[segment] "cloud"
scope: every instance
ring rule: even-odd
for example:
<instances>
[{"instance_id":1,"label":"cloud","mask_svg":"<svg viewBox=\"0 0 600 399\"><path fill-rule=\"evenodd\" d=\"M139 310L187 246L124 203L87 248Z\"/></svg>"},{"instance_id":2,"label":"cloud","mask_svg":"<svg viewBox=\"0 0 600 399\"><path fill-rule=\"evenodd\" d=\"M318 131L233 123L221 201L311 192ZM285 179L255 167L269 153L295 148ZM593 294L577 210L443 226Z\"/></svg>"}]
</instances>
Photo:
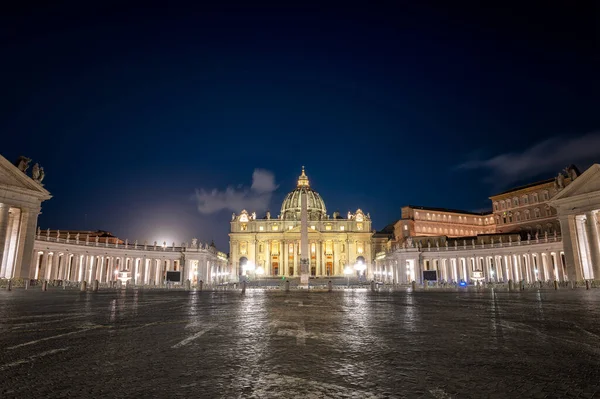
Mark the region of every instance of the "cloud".
<instances>
[{"instance_id":1,"label":"cloud","mask_svg":"<svg viewBox=\"0 0 600 399\"><path fill-rule=\"evenodd\" d=\"M486 169L490 173L486 180L502 184L506 184L537 176L546 172L556 174L561 170L571 164L584 163L598 161L600 157L600 133L596 132L580 136L562 137L555 137L541 142L521 152L517 152L501 154L485 160L473 160L459 165L458 169Z\"/></svg>"},{"instance_id":2,"label":"cloud","mask_svg":"<svg viewBox=\"0 0 600 399\"><path fill-rule=\"evenodd\" d=\"M273 173L269 171L261 169L255 169L252 176L252 184L249 190L242 185L237 185L237 187L229 186L223 191L215 189L208 191L201 189L196 191L195 196L199 212L206 214L216 213L222 210L230 210L236 212L246 209L250 212L255 211L263 211L268 209L273 192L279 187L275 183L275 177Z\"/></svg>"}]
</instances>

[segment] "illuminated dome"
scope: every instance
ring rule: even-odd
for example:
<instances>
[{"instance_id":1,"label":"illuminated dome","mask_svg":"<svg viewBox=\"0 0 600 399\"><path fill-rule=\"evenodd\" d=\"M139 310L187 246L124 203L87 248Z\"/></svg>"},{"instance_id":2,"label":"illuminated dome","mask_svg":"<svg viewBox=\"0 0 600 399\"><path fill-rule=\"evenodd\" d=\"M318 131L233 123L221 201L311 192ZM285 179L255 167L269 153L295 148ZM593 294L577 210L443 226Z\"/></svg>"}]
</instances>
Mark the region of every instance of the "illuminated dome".
<instances>
[{"instance_id":1,"label":"illuminated dome","mask_svg":"<svg viewBox=\"0 0 600 399\"><path fill-rule=\"evenodd\" d=\"M317 192L310 188L309 181L306 175L303 166L302 169L302 173L299 178L297 188L293 191L289 193L283 201L280 213L281 218L287 220L301 220L301 193L306 191L307 197L308 220L318 220L325 219L326 209L324 202L321 197Z\"/></svg>"}]
</instances>

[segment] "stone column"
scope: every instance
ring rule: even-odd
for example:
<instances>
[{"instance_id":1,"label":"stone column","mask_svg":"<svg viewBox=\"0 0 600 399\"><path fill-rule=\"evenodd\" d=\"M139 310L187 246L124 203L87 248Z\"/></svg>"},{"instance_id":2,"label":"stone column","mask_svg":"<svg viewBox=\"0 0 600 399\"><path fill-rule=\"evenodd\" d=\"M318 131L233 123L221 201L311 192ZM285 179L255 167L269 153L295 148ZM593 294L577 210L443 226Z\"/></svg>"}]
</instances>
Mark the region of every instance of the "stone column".
<instances>
[{"instance_id":1,"label":"stone column","mask_svg":"<svg viewBox=\"0 0 600 399\"><path fill-rule=\"evenodd\" d=\"M92 257L91 255L91 265L90 284L93 284L94 280L96 280L97 267L98 259L94 254Z\"/></svg>"},{"instance_id":2,"label":"stone column","mask_svg":"<svg viewBox=\"0 0 600 399\"><path fill-rule=\"evenodd\" d=\"M577 230L576 226L575 215L567 215L559 217L562 241L565 254L566 268L567 273L570 280L580 280L584 278L581 271L581 264L577 241Z\"/></svg>"},{"instance_id":3,"label":"stone column","mask_svg":"<svg viewBox=\"0 0 600 399\"><path fill-rule=\"evenodd\" d=\"M5 258L8 254L4 247L7 247L6 242L8 237L9 223L9 219L10 215L9 212L10 206L7 204L0 203L0 265L4 265L6 262ZM5 271L3 266L0 272L0 276L4 276Z\"/></svg>"},{"instance_id":4,"label":"stone column","mask_svg":"<svg viewBox=\"0 0 600 399\"><path fill-rule=\"evenodd\" d=\"M265 242L264 240L265 260L265 275L270 276L275 276L273 272L271 260L271 245L272 245L270 240L266 240Z\"/></svg>"},{"instance_id":5,"label":"stone column","mask_svg":"<svg viewBox=\"0 0 600 399\"><path fill-rule=\"evenodd\" d=\"M56 250L53 255L52 261L52 265L50 273L49 279L52 280L58 279L59 268L60 264L60 254Z\"/></svg>"},{"instance_id":6,"label":"stone column","mask_svg":"<svg viewBox=\"0 0 600 399\"><path fill-rule=\"evenodd\" d=\"M593 274L593 279L600 280L600 246L598 230L598 225L595 212L586 212L586 228L588 240L590 256L591 266Z\"/></svg>"},{"instance_id":7,"label":"stone column","mask_svg":"<svg viewBox=\"0 0 600 399\"><path fill-rule=\"evenodd\" d=\"M17 254L13 276L24 278L30 278L33 269L32 264L33 250L37 224L37 219L40 209L41 208L21 208L21 224L18 237L18 247Z\"/></svg>"},{"instance_id":8,"label":"stone column","mask_svg":"<svg viewBox=\"0 0 600 399\"><path fill-rule=\"evenodd\" d=\"M282 248L281 255L282 259L281 259L283 267L283 273L282 275L286 276L290 275L288 273L288 259L289 255L288 250L288 243L285 239L282 242Z\"/></svg>"}]
</instances>

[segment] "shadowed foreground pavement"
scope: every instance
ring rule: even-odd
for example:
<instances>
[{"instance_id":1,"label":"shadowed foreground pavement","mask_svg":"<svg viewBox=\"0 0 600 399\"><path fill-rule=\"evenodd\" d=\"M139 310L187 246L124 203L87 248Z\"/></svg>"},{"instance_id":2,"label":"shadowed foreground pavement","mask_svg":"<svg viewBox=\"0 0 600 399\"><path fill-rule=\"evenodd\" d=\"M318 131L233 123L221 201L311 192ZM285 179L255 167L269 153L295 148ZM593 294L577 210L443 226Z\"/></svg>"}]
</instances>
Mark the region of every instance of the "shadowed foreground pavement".
<instances>
[{"instance_id":1,"label":"shadowed foreground pavement","mask_svg":"<svg viewBox=\"0 0 600 399\"><path fill-rule=\"evenodd\" d=\"M268 291L228 292L140 291L129 290L81 293L74 291L2 290L0 296L0 398L21 397L276 397L335 398L404 397L446 398L513 397L600 397L600 291L563 291L554 292L496 293L405 292L372 294L366 291L322 293Z\"/></svg>"}]
</instances>

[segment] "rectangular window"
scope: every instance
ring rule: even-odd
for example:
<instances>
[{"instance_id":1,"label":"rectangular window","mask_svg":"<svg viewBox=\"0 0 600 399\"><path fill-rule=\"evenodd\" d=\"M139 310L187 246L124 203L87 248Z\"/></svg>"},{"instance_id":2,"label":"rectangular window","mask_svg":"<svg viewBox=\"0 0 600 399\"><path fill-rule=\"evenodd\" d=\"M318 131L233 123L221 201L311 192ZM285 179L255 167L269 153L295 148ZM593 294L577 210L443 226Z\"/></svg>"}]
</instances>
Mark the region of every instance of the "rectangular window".
<instances>
[{"instance_id":1,"label":"rectangular window","mask_svg":"<svg viewBox=\"0 0 600 399\"><path fill-rule=\"evenodd\" d=\"M357 230L359 230L359 231L363 229L363 223L357 223Z\"/></svg>"},{"instance_id":2,"label":"rectangular window","mask_svg":"<svg viewBox=\"0 0 600 399\"><path fill-rule=\"evenodd\" d=\"M259 226L259 231L263 231L264 229L264 227L263 226Z\"/></svg>"},{"instance_id":3,"label":"rectangular window","mask_svg":"<svg viewBox=\"0 0 600 399\"><path fill-rule=\"evenodd\" d=\"M277 231L278 229L278 225L272 225L272 231Z\"/></svg>"},{"instance_id":4,"label":"rectangular window","mask_svg":"<svg viewBox=\"0 0 600 399\"><path fill-rule=\"evenodd\" d=\"M314 226L315 225L311 226L311 230L315 230L317 228Z\"/></svg>"},{"instance_id":5,"label":"rectangular window","mask_svg":"<svg viewBox=\"0 0 600 399\"><path fill-rule=\"evenodd\" d=\"M344 226L340 226L340 231L344 231L345 229L345 227Z\"/></svg>"},{"instance_id":6,"label":"rectangular window","mask_svg":"<svg viewBox=\"0 0 600 399\"><path fill-rule=\"evenodd\" d=\"M330 225L326 225L325 228L325 230L330 231L332 228L332 226Z\"/></svg>"},{"instance_id":7,"label":"rectangular window","mask_svg":"<svg viewBox=\"0 0 600 399\"><path fill-rule=\"evenodd\" d=\"M326 254L330 255L333 254L333 242L331 241L326 241L325 246L325 250Z\"/></svg>"},{"instance_id":8,"label":"rectangular window","mask_svg":"<svg viewBox=\"0 0 600 399\"><path fill-rule=\"evenodd\" d=\"M248 224L245 223L241 224L241 229L242 231L246 231L247 229L247 225Z\"/></svg>"}]
</instances>

